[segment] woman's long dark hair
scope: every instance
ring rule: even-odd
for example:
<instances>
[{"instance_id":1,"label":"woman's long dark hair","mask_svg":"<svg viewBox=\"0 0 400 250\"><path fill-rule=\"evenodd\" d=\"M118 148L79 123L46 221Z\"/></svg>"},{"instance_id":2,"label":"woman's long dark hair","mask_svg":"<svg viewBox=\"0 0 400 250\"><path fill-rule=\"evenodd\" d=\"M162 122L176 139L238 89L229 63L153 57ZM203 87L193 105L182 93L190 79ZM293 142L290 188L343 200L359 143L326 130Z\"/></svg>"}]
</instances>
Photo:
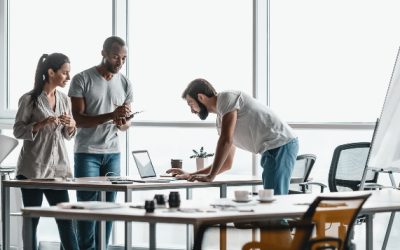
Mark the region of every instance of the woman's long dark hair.
<instances>
[{"instance_id":1,"label":"woman's long dark hair","mask_svg":"<svg viewBox=\"0 0 400 250\"><path fill-rule=\"evenodd\" d=\"M34 106L36 106L38 97L42 93L45 83L49 81L48 70L51 69L55 72L61 68L64 63L70 63L69 58L65 55L61 53L53 53L49 55L44 53L40 58L37 65L35 76L34 87L29 93L31 95Z\"/></svg>"}]
</instances>

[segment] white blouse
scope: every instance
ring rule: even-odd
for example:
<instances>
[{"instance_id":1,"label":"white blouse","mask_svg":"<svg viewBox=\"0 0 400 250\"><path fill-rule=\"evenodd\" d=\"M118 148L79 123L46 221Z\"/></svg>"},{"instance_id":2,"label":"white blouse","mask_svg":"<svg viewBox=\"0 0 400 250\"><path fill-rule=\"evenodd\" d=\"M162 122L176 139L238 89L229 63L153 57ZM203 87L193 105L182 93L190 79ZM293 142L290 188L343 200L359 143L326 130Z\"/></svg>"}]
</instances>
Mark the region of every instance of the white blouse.
<instances>
[{"instance_id":1,"label":"white blouse","mask_svg":"<svg viewBox=\"0 0 400 250\"><path fill-rule=\"evenodd\" d=\"M23 145L18 159L17 168L17 175L22 175L28 178L49 178L60 177L64 178L72 176L71 170L65 143L63 138L70 140L76 133L76 129L70 134L65 126L53 124L46 126L34 133L32 130L34 124L41 121L50 116L54 116L58 117L65 112L71 115L71 107L68 96L57 90L55 92L56 103L55 112L51 108L45 92L38 96L37 104L35 108L30 94L24 94L20 99L13 129L14 135L17 139L23 139Z\"/></svg>"}]
</instances>

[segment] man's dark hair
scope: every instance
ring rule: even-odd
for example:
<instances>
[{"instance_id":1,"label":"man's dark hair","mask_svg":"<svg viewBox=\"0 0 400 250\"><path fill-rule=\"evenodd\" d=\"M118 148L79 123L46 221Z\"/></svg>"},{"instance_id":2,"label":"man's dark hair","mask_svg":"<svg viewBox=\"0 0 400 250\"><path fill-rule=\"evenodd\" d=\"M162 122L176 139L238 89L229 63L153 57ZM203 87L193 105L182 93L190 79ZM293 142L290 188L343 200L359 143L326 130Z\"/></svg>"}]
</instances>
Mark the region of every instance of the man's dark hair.
<instances>
[{"instance_id":1,"label":"man's dark hair","mask_svg":"<svg viewBox=\"0 0 400 250\"><path fill-rule=\"evenodd\" d=\"M206 80L204 79L198 78L189 83L189 84L186 88L182 94L182 98L185 99L187 95L188 95L197 101L198 101L197 95L200 93L205 95L208 97L212 97L217 95L217 93L213 86Z\"/></svg>"},{"instance_id":2,"label":"man's dark hair","mask_svg":"<svg viewBox=\"0 0 400 250\"><path fill-rule=\"evenodd\" d=\"M103 50L108 53L110 52L113 44L116 43L117 43L122 47L126 46L126 45L125 41L121 38L116 36L111 36L106 39L103 44Z\"/></svg>"}]
</instances>

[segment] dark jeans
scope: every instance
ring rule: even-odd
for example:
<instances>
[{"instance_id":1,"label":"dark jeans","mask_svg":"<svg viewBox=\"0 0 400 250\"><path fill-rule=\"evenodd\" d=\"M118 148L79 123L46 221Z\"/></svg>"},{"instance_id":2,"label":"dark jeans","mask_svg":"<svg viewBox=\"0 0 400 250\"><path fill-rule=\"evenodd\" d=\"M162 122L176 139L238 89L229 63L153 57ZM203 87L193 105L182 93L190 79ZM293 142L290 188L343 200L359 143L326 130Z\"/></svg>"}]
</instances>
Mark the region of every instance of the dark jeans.
<instances>
[{"instance_id":1,"label":"dark jeans","mask_svg":"<svg viewBox=\"0 0 400 250\"><path fill-rule=\"evenodd\" d=\"M27 189L21 188L23 203L25 207L32 206L41 206L43 199L43 194L45 195L47 200L49 204L53 206L61 202L69 202L69 198L68 191L64 190L38 189ZM57 224L61 241L61 249L70 250L79 250L77 239L72 220L60 220L56 219ZM37 249L37 240L36 236L37 226L39 222L39 218L32 218L32 235L27 235L26 228L23 224L23 237L32 237L33 246L26 246L24 243L24 249L35 250ZM15 178L19 180L27 179L25 176L19 175Z\"/></svg>"},{"instance_id":2,"label":"dark jeans","mask_svg":"<svg viewBox=\"0 0 400 250\"><path fill-rule=\"evenodd\" d=\"M99 154L79 153L75 153L74 157L75 165L75 177L90 177L105 176L108 172L111 175L120 175L120 153L112 154ZM78 221L77 224L79 245L81 250L97 250L100 243L98 232L101 224L93 221ZM100 201L101 199L100 192L86 191L77 191L77 201ZM112 222L106 222L106 244L108 247L108 243L112 227ZM106 192L106 201L115 202L116 192Z\"/></svg>"}]
</instances>

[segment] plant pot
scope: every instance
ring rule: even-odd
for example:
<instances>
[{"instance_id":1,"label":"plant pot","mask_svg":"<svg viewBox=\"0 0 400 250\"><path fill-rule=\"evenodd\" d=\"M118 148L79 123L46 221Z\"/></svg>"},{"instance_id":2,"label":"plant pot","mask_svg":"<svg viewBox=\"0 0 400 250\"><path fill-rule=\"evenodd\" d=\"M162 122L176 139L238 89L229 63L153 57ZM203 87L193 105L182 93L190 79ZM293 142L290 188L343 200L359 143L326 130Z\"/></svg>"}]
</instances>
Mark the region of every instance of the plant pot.
<instances>
[{"instance_id":1,"label":"plant pot","mask_svg":"<svg viewBox=\"0 0 400 250\"><path fill-rule=\"evenodd\" d=\"M203 169L207 163L207 158L196 158L196 165L197 171Z\"/></svg>"}]
</instances>

